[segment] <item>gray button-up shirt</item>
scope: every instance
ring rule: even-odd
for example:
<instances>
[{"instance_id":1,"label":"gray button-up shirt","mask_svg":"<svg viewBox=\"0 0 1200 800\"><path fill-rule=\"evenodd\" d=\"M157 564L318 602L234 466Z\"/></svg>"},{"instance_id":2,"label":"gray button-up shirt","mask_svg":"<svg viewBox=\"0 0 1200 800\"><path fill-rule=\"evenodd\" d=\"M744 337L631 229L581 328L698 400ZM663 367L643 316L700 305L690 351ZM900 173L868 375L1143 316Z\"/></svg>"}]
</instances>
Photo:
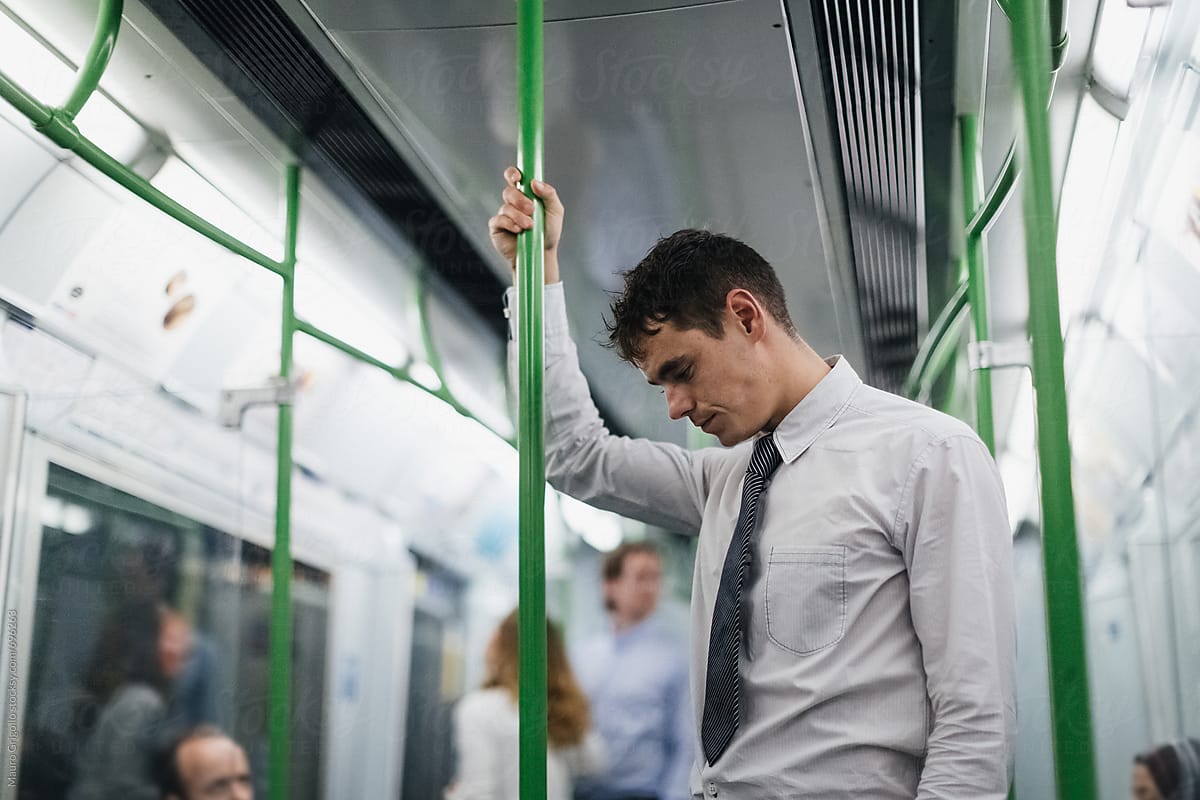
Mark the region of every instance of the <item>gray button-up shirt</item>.
<instances>
[{"instance_id":1,"label":"gray button-up shirt","mask_svg":"<svg viewBox=\"0 0 1200 800\"><path fill-rule=\"evenodd\" d=\"M1006 797L1015 733L1015 643L1011 540L1002 485L989 453L969 427L951 417L865 385L844 359L834 358L831 371L773 431L783 460L763 498L751 581L744 595L749 616L747 646L741 657L741 722L731 744L715 765L697 764L690 787L694 796L747 800L774 798L997 798ZM672 529L699 532L692 601L691 650L692 697L697 737L702 714L709 631L722 565L739 514L741 486L752 444L692 451L664 443L610 436L592 403L568 330L561 284L546 287L544 312L547 473L553 486L593 505Z\"/></svg>"}]
</instances>

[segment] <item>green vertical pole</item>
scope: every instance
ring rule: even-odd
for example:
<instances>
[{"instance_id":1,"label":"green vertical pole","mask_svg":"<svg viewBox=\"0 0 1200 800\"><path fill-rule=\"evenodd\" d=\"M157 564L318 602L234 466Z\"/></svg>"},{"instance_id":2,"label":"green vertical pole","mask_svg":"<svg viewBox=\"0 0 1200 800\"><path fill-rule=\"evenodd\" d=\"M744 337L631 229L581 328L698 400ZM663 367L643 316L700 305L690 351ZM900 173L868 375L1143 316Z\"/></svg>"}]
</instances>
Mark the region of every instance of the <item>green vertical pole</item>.
<instances>
[{"instance_id":1,"label":"green vertical pole","mask_svg":"<svg viewBox=\"0 0 1200 800\"><path fill-rule=\"evenodd\" d=\"M959 119L964 220L971 220L982 204L982 187L979 145L978 120L976 114L963 114ZM988 318L986 266L982 235L967 233L965 253L967 269L968 296L976 342L986 342L990 339ZM991 375L989 368L982 367L976 370L976 431L994 456L995 450Z\"/></svg>"},{"instance_id":2,"label":"green vertical pole","mask_svg":"<svg viewBox=\"0 0 1200 800\"><path fill-rule=\"evenodd\" d=\"M270 678L268 710L269 720L269 755L268 788L270 800L286 800L289 796L291 671L291 590L292 564L290 544L290 520L292 461L292 407L290 401L280 403L278 408L276 521L272 565L271 629L269 642ZM299 204L299 167L293 163L286 168L286 214L281 337L280 376L286 381L291 377L293 341L296 324L294 306L294 280Z\"/></svg>"},{"instance_id":3,"label":"green vertical pole","mask_svg":"<svg viewBox=\"0 0 1200 800\"><path fill-rule=\"evenodd\" d=\"M519 516L519 619L520 797L524 800L546 800L546 763L547 705L544 521L545 474L543 432L543 356L544 208L535 198L534 227L519 236L517 271L519 333L519 404L518 439L520 483ZM543 0L518 0L518 163L526 196L534 198L530 182L543 179Z\"/></svg>"},{"instance_id":4,"label":"green vertical pole","mask_svg":"<svg viewBox=\"0 0 1200 800\"><path fill-rule=\"evenodd\" d=\"M1096 794L1085 643L1082 587L1075 522L1056 261L1056 209L1053 195L1048 106L1050 67L1050 37L1046 0L1017 0L1011 4L1013 57L1018 79L1024 119L1024 212L1029 284L1033 382L1036 395L1037 437L1043 516L1043 548L1055 769L1059 798L1093 800Z\"/></svg>"}]
</instances>

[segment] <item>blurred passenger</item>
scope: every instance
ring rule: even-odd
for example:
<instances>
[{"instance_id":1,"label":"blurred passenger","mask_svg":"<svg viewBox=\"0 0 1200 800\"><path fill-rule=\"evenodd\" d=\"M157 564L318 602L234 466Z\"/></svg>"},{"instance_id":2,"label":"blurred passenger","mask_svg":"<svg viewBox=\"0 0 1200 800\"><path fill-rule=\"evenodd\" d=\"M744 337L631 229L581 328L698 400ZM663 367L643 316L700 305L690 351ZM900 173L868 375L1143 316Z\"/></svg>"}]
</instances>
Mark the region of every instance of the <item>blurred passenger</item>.
<instances>
[{"instance_id":1,"label":"blurred passenger","mask_svg":"<svg viewBox=\"0 0 1200 800\"><path fill-rule=\"evenodd\" d=\"M187 729L205 724L215 724L219 719L217 679L218 669L218 655L216 646L210 636L200 631L194 629L191 634L189 656L172 688L173 701L172 716L180 719Z\"/></svg>"},{"instance_id":2,"label":"blurred passenger","mask_svg":"<svg viewBox=\"0 0 1200 800\"><path fill-rule=\"evenodd\" d=\"M581 683L590 700L595 724L609 757L605 772L579 783L575 796L581 800L686 800L690 797L689 776L695 752L688 696L686 646L655 617L662 581L662 557L650 542L628 542L606 555L602 568L604 602L611 619L611 630L585 644L576 660Z\"/></svg>"},{"instance_id":3,"label":"blurred passenger","mask_svg":"<svg viewBox=\"0 0 1200 800\"><path fill-rule=\"evenodd\" d=\"M179 613L171 609L159 606L159 631L157 643L158 662L164 674L174 679L181 675L191 658L192 632L190 623Z\"/></svg>"},{"instance_id":4,"label":"blurred passenger","mask_svg":"<svg viewBox=\"0 0 1200 800\"><path fill-rule=\"evenodd\" d=\"M1136 800L1200 800L1200 739L1186 739L1164 745L1135 757L1132 780L1132 797Z\"/></svg>"},{"instance_id":5,"label":"blurred passenger","mask_svg":"<svg viewBox=\"0 0 1200 800\"><path fill-rule=\"evenodd\" d=\"M517 611L513 611L502 622L490 640L486 654L487 670L482 688L469 693L460 701L454 715L458 767L456 780L446 791L446 800L519 800L518 631ZM570 800L574 776L596 773L603 765L603 747L598 736L589 730L588 702L573 676L558 629L547 622L548 750L546 800Z\"/></svg>"},{"instance_id":6,"label":"blurred passenger","mask_svg":"<svg viewBox=\"0 0 1200 800\"><path fill-rule=\"evenodd\" d=\"M216 726L203 725L192 729L174 740L162 755L160 774L161 797L165 800L253 800L254 792L247 756L242 747Z\"/></svg>"},{"instance_id":7,"label":"blurred passenger","mask_svg":"<svg viewBox=\"0 0 1200 800\"><path fill-rule=\"evenodd\" d=\"M77 778L69 794L70 800L157 800L159 794L152 767L154 752L161 747L169 686L186 660L189 636L186 621L141 598L116 606L102 631L84 685L91 695L93 711L86 723L88 734L79 760Z\"/></svg>"}]
</instances>

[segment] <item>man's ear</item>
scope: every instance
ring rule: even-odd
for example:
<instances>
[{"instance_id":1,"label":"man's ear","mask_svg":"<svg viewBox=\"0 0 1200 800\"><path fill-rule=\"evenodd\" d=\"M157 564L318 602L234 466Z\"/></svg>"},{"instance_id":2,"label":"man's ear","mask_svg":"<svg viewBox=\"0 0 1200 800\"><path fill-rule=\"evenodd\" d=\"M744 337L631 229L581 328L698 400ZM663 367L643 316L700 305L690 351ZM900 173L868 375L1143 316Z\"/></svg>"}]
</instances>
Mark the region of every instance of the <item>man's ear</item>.
<instances>
[{"instance_id":1,"label":"man's ear","mask_svg":"<svg viewBox=\"0 0 1200 800\"><path fill-rule=\"evenodd\" d=\"M729 291L726 298L726 309L732 316L741 331L755 339L761 338L765 330L765 313L755 296L746 289L736 288Z\"/></svg>"}]
</instances>

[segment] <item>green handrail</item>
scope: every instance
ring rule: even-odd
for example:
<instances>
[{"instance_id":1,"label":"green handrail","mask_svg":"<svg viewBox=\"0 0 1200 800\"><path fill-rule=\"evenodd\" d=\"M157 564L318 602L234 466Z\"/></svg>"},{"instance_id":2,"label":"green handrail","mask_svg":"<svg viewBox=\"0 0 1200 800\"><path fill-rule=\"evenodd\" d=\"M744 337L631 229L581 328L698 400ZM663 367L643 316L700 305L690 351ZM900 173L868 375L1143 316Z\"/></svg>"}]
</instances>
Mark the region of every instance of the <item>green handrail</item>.
<instances>
[{"instance_id":1,"label":"green handrail","mask_svg":"<svg viewBox=\"0 0 1200 800\"><path fill-rule=\"evenodd\" d=\"M1069 33L1067 25L1067 0L1049 0L1049 12L1050 50L1051 54L1050 71L1056 73L1064 63L1069 43Z\"/></svg>"},{"instance_id":2,"label":"green handrail","mask_svg":"<svg viewBox=\"0 0 1200 800\"><path fill-rule=\"evenodd\" d=\"M345 353L356 360L378 369L401 381L406 382L452 407L459 413L470 418L496 436L515 448L517 444L514 438L506 436L485 422L477 418L458 401L447 388L443 376L438 376L440 386L436 388L428 386L413 375L411 369L413 362L403 365L391 365L303 320L296 319L296 332L306 335ZM433 364L429 365L437 372L438 368Z\"/></svg>"},{"instance_id":3,"label":"green handrail","mask_svg":"<svg viewBox=\"0 0 1200 800\"><path fill-rule=\"evenodd\" d=\"M277 448L278 457L275 540L271 558L272 578L271 621L269 646L270 680L268 709L269 719L269 750L268 791L271 800L286 800L289 796L291 674L291 641L292 637L291 590L292 566L290 539L291 480L293 471L292 436L293 410L290 400L279 402ZM299 205L299 167L293 163L286 169L286 216L284 250L280 363L280 377L286 381L291 375L294 333L296 329L294 291Z\"/></svg>"},{"instance_id":4,"label":"green handrail","mask_svg":"<svg viewBox=\"0 0 1200 800\"><path fill-rule=\"evenodd\" d=\"M513 438L504 436L477 417L458 401L450 388L438 348L434 342L428 314L428 286L427 273L423 269L418 276L417 304L420 333L427 363L438 377L439 386L435 388L426 386L412 377L408 370L404 371L403 378L446 403L462 415L472 419L516 448L517 443Z\"/></svg>"},{"instance_id":5,"label":"green handrail","mask_svg":"<svg viewBox=\"0 0 1200 800\"><path fill-rule=\"evenodd\" d=\"M518 0L517 32L518 96L518 162L524 193L534 200L533 229L519 234L517 261L519 384L519 604L518 629L519 633L520 797L524 800L545 800L547 789L547 678L544 533L545 473L543 433L543 366L544 208L534 195L531 183L543 178L543 0Z\"/></svg>"},{"instance_id":6,"label":"green handrail","mask_svg":"<svg viewBox=\"0 0 1200 800\"><path fill-rule=\"evenodd\" d=\"M1067 0L1049 0L1049 48L1050 56L1048 73L1053 77L1064 62L1069 43L1069 33L1067 25ZM1010 21L1014 20L1014 15L1017 11L1017 7L1022 0L997 0L997 4Z\"/></svg>"},{"instance_id":7,"label":"green handrail","mask_svg":"<svg viewBox=\"0 0 1200 800\"><path fill-rule=\"evenodd\" d=\"M933 359L929 357L938 349L943 337L949 333L958 331L965 311L965 304L975 301L971 292L970 265L968 260L968 278L951 297L930 329L920 349L904 385L903 392L907 397L915 398L936 381L941 372L952 360L947 357ZM1016 141L1010 147L999 176L989 191L984 201L972 215L972 208L967 207L967 216L971 217L966 229L967 248L969 252L973 241L979 242L979 256L983 259L982 239L1012 194L1016 179L1020 173L1015 157ZM975 285L984 286L986 272L979 276ZM976 176L972 175L972 180L978 185ZM985 300L978 305L984 309ZM978 154L978 144L974 149Z\"/></svg>"},{"instance_id":8,"label":"green handrail","mask_svg":"<svg viewBox=\"0 0 1200 800\"><path fill-rule=\"evenodd\" d=\"M296 332L303 334L322 342L349 355L355 359L386 372L395 378L406 381L412 380L409 376L405 367L391 365L308 323L300 319L296 319ZM434 394L432 390L426 388L427 393Z\"/></svg>"},{"instance_id":9,"label":"green handrail","mask_svg":"<svg viewBox=\"0 0 1200 800\"><path fill-rule=\"evenodd\" d=\"M93 40L83 64L79 69L76 84L71 94L60 110L67 119L72 120L76 117L96 89L113 53L119 32L123 5L123 0L100 0L97 23Z\"/></svg>"},{"instance_id":10,"label":"green handrail","mask_svg":"<svg viewBox=\"0 0 1200 800\"><path fill-rule=\"evenodd\" d=\"M992 224L1011 196L1019 173L1019 168L1015 157L1016 141L1014 140L1008 151L999 175L982 204L975 211L968 210L969 223L966 228L966 237L982 236L989 230Z\"/></svg>"},{"instance_id":11,"label":"green handrail","mask_svg":"<svg viewBox=\"0 0 1200 800\"><path fill-rule=\"evenodd\" d=\"M935 381L950 360L946 349L952 354L957 345L967 313L968 285L962 281L941 311L924 339L904 384L903 393L908 397L914 399Z\"/></svg>"},{"instance_id":12,"label":"green handrail","mask_svg":"<svg viewBox=\"0 0 1200 800\"><path fill-rule=\"evenodd\" d=\"M48 123L52 116L50 109L38 101L29 93L13 81L4 73L0 72L0 96L17 109L21 114L29 119L38 128Z\"/></svg>"},{"instance_id":13,"label":"green handrail","mask_svg":"<svg viewBox=\"0 0 1200 800\"><path fill-rule=\"evenodd\" d=\"M106 153L77 130L72 122L38 101L6 75L0 72L0 96L28 118L38 130L59 146L74 153L112 180L183 224L230 251L279 275L286 274L282 264L216 227L166 195L143 178Z\"/></svg>"},{"instance_id":14,"label":"green handrail","mask_svg":"<svg viewBox=\"0 0 1200 800\"><path fill-rule=\"evenodd\" d=\"M981 234L967 234L965 246L967 269L968 303L970 309L976 342L987 342L990 338L989 334L985 253ZM978 119L975 114L963 114L959 119L962 179L962 199L965 217L971 217L979 203L981 162L979 151L979 132ZM990 369L981 365L976 371L976 431L991 453L995 454L992 388Z\"/></svg>"},{"instance_id":15,"label":"green handrail","mask_svg":"<svg viewBox=\"0 0 1200 800\"><path fill-rule=\"evenodd\" d=\"M1043 519L1043 550L1047 616L1047 629L1055 768L1059 798L1092 800L1096 795L1081 578L1075 519L1056 258L1057 228L1048 115L1050 38L1046 0L1012 0L1012 49L1023 111L1024 214L1030 306L1029 327L1032 343L1032 372L1036 399L1037 439Z\"/></svg>"}]
</instances>

